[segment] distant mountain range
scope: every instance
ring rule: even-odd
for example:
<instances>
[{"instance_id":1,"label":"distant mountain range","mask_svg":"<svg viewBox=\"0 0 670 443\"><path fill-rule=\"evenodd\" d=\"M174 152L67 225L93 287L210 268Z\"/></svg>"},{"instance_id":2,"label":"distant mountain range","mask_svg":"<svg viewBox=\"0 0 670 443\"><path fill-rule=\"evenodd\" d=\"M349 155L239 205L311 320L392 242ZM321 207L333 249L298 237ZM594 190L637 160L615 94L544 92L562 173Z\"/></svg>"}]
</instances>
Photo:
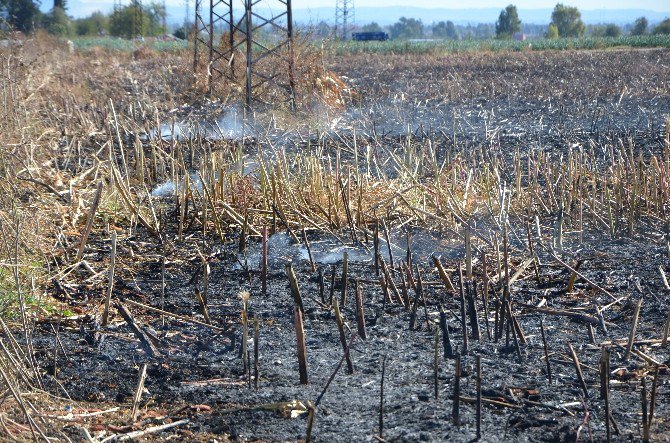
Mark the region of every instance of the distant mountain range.
<instances>
[{"instance_id":1,"label":"distant mountain range","mask_svg":"<svg viewBox=\"0 0 670 443\"><path fill-rule=\"evenodd\" d=\"M422 20L424 24L430 24L434 22L450 20L457 24L464 25L482 23L492 23L496 21L502 8L467 9L425 8L393 6L391 7L360 7L355 9L355 23L363 25L374 21L383 26L393 24L401 17L410 17ZM638 17L645 16L652 24L660 21L670 16L670 3L667 12L662 12L640 9L619 9L581 10L582 18L586 24L611 23L622 24L631 23ZM322 21L333 22L335 15L334 8L324 7L305 9L294 9L293 14L295 22L299 24L316 24ZM68 0L68 12L75 17L85 16L96 10L107 12L111 11L114 1L103 1L93 2L85 0ZM523 22L529 24L549 24L551 15L552 9L520 9L518 14ZM177 7L167 6L169 24L183 23L186 13L184 6ZM44 10L49 8L45 5L52 2L42 2ZM194 14L191 10L190 15L192 20Z\"/></svg>"}]
</instances>

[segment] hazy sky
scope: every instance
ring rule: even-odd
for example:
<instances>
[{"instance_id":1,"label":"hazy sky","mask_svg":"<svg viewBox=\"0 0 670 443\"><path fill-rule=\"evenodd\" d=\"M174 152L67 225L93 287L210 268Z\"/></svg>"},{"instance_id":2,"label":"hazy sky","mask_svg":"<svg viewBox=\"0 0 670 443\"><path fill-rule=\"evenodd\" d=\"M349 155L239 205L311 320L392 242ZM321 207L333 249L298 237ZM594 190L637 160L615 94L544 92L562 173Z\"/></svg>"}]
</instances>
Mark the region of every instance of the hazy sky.
<instances>
[{"instance_id":1,"label":"hazy sky","mask_svg":"<svg viewBox=\"0 0 670 443\"><path fill-rule=\"evenodd\" d=\"M542 9L553 8L557 2L587 10L630 9L644 9L661 12L670 12L670 0L529 0L469 0L465 2L461 0L353 0L356 7L371 7L408 6L426 8L467 9L490 8L503 8L511 3L522 9ZM113 0L68 0L68 13L77 17L85 16L97 10L108 11L112 10ZM307 9L323 7L334 8L336 0L292 0L293 9ZM185 8L185 0L165 0L167 6ZM277 0L264 0L259 3L259 7L265 7L270 6L273 10L279 4ZM47 12L53 4L52 0L42 0L42 9ZM243 6L243 0L233 0L235 5ZM190 0L189 5L193 8L194 0ZM122 3L127 4L130 0L122 0ZM146 4L151 0L143 0ZM153 0L160 2L163 0Z\"/></svg>"},{"instance_id":2,"label":"hazy sky","mask_svg":"<svg viewBox=\"0 0 670 443\"><path fill-rule=\"evenodd\" d=\"M558 0L470 0L466 2L459 0L354 0L355 6L361 7L408 6L431 8L465 9L470 8L503 8L511 2L519 8L530 9L553 8ZM567 5L576 6L582 9L625 9L629 8L646 9L657 11L670 11L670 0L590 0L570 1L561 1ZM293 8L333 7L336 0L293 0ZM114 3L110 1L84 0L74 0L69 2L74 8L77 3L83 5L87 8ZM169 6L179 6L184 5L184 0L165 0ZM51 3L49 0L41 3ZM193 0L189 3L194 4Z\"/></svg>"},{"instance_id":3,"label":"hazy sky","mask_svg":"<svg viewBox=\"0 0 670 443\"><path fill-rule=\"evenodd\" d=\"M431 8L465 9L470 8L503 8L510 3L515 4L518 8L531 9L553 8L556 4L557 0L519 0L515 1L485 0L470 0L466 2L459 0L354 0L356 6L370 6L374 7L385 6L409 6ZM642 9L648 9L658 11L670 11L670 0L582 0L580 1L561 1L567 5L576 6L582 9L625 9L629 8ZM293 8L306 8L324 6L330 6L336 2L330 0L293 0Z\"/></svg>"}]
</instances>

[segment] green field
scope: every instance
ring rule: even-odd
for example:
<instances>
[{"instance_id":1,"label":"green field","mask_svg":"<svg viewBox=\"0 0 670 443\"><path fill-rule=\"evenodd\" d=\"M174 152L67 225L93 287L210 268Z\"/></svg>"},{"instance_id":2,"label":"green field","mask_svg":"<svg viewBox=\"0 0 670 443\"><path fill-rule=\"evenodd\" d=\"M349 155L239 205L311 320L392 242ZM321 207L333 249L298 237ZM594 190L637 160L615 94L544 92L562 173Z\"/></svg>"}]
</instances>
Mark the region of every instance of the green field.
<instances>
[{"instance_id":1,"label":"green field","mask_svg":"<svg viewBox=\"0 0 670 443\"><path fill-rule=\"evenodd\" d=\"M488 39L484 40L451 40L417 41L393 40L382 42L338 42L333 44L333 49L337 55L368 53L447 53L477 51L490 51L555 50L602 49L622 47L645 48L670 48L670 35L650 35L648 36L624 36L615 38L607 37L595 37L548 39L531 39L523 42L511 40Z\"/></svg>"}]
</instances>

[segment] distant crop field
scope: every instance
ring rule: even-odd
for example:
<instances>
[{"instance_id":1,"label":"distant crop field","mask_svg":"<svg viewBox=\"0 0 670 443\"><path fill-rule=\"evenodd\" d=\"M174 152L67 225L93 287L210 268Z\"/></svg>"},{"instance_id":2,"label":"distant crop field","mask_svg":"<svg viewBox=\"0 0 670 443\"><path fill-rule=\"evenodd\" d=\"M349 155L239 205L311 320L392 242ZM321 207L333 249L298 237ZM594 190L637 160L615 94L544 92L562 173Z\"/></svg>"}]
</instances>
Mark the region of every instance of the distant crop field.
<instances>
[{"instance_id":1,"label":"distant crop field","mask_svg":"<svg viewBox=\"0 0 670 443\"><path fill-rule=\"evenodd\" d=\"M524 41L490 39L486 40L445 40L423 41L392 40L381 42L338 42L333 44L334 51L338 55L362 53L447 53L481 51L513 51L532 50L536 51L549 50L583 50L604 49L621 47L638 48L670 48L670 35L650 35L646 36L598 37L549 39L532 39Z\"/></svg>"},{"instance_id":2,"label":"distant crop field","mask_svg":"<svg viewBox=\"0 0 670 443\"><path fill-rule=\"evenodd\" d=\"M170 41L165 41L149 38L143 41L135 40L130 40L113 37L78 37L71 39L77 49L84 51L88 51L96 47L110 50L125 51L133 51L141 46L150 48L159 51L165 51L172 52L182 50L188 46L188 42L182 40Z\"/></svg>"}]
</instances>

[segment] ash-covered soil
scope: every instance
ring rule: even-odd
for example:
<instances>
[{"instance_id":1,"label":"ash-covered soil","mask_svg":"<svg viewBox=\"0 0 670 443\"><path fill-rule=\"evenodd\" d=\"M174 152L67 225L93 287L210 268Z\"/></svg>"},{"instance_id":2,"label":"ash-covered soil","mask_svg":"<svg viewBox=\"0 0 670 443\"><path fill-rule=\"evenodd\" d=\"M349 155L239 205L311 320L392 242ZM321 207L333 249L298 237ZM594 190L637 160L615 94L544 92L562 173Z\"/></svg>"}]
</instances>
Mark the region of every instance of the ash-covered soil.
<instances>
[{"instance_id":1,"label":"ash-covered soil","mask_svg":"<svg viewBox=\"0 0 670 443\"><path fill-rule=\"evenodd\" d=\"M149 365L143 401L147 408L175 410L184 405L208 404L210 411L191 414L192 422L176 434L188 439L191 432L243 440L287 441L305 439L306 417L291 418L267 405L297 400L306 405L317 398L343 355L333 311L321 304L318 273L312 273L307 259L293 260L304 302L309 385L299 384L292 298L282 256L292 251L272 251L267 295L261 295L258 273L247 274L234 259L236 245L228 245L210 257L209 314L216 325L232 329L218 335L207 328L168 319L163 327L159 316L128 305L142 327L155 331L161 355L151 358L118 315L107 330L86 319L62 324L59 335L66 355L58 354L57 379L74 400L130 404L142 362ZM570 274L549 257L541 258L539 286L530 268L512 286L513 309L528 343L520 344L521 360L504 336L497 342L487 337L482 300L476 301L483 338L479 342L470 337L468 353L463 356L462 397L475 398L475 355L482 355L482 396L505 405L483 404L481 437L487 441L573 441L580 432L583 438L604 439L604 401L600 398L598 364L601 343L622 340L611 352L611 410L618 429L615 440L640 439L640 379L655 367L634 354L623 359L635 300L643 299L635 348L661 364L653 434L660 440L666 431L668 367L670 352L659 344L667 312L668 291L664 291L658 266L668 271L667 249L659 237L648 234L616 241L586 240L578 255L586 259L579 272L611 293L615 300L578 278L572 293L564 293ZM390 441L422 441L470 440L475 437L475 404L461 403L460 426L452 425L454 358L445 358L440 332L438 398L434 393L434 336L440 304L445 306L453 349L462 349L459 296L446 290L433 266L420 262L426 305L419 303L415 329L409 329L411 313L396 303L384 303L371 258L349 263L347 303L343 313L349 329L357 331L354 300L356 278L367 281L362 286L368 340L356 339L350 353L356 372L348 376L345 365L336 375L316 411L312 436L318 441L371 441L378 432L382 357L386 357L386 369L383 437ZM117 280L114 297L158 306L160 302L160 255L147 244L127 240L120 251L127 268ZM187 260L167 259L165 310L201 320L190 277L200 272L200 259ZM250 291L249 316L260 318L258 390L247 382L241 357L240 290ZM594 342L590 341L587 323L561 315L544 315L531 308L537 306L593 315L596 304L603 311L608 333L595 324ZM42 363L53 371L54 336L45 324L35 344ZM336 269L334 296L340 299L342 262L318 266L325 276L324 298L329 298L331 269ZM581 363L589 395L585 400L566 343L572 343ZM548 383L539 323L544 318L552 373L552 383ZM488 324L494 328L494 307L491 301ZM449 258L444 265L453 272L458 261ZM129 260L127 254L131 248L142 261ZM481 285L480 267L475 266L475 280ZM73 295L72 303L86 295L85 290ZM175 256L188 257L187 250L179 250ZM251 271L258 271L258 263L249 263ZM409 287L410 299L417 293Z\"/></svg>"}]
</instances>

